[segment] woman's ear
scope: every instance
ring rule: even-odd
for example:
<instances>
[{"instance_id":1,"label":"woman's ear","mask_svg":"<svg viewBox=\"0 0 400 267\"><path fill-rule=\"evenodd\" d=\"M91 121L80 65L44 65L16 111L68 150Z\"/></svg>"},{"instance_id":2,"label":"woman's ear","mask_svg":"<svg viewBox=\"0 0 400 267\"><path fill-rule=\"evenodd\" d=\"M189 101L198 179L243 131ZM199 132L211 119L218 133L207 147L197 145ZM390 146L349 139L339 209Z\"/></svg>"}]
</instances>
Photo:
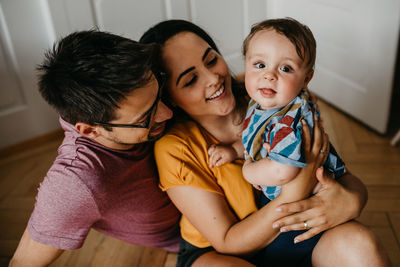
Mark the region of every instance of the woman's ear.
<instances>
[{"instance_id":1,"label":"woman's ear","mask_svg":"<svg viewBox=\"0 0 400 267\"><path fill-rule=\"evenodd\" d=\"M99 136L100 134L96 126L89 125L89 124L81 122L79 122L75 124L75 129L83 136L93 139Z\"/></svg>"},{"instance_id":2,"label":"woman's ear","mask_svg":"<svg viewBox=\"0 0 400 267\"><path fill-rule=\"evenodd\" d=\"M310 82L312 78L314 73L314 69L311 69L306 75L304 82L304 87L307 87L309 82Z\"/></svg>"}]
</instances>

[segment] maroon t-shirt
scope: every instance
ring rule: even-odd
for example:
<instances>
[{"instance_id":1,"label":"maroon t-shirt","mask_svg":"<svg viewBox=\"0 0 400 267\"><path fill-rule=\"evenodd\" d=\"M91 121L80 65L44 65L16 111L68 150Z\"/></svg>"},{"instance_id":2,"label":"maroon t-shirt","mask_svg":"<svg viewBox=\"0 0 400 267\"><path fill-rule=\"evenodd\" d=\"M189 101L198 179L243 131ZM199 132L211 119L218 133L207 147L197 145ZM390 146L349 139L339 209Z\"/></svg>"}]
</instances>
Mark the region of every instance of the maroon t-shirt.
<instances>
[{"instance_id":1,"label":"maroon t-shirt","mask_svg":"<svg viewBox=\"0 0 400 267\"><path fill-rule=\"evenodd\" d=\"M180 214L171 202L166 194L159 189L157 171L153 156L153 146L149 143L143 143L128 151L115 150L107 148L88 138L83 137L75 130L74 126L60 119L60 123L65 131L65 138L58 150L58 156L40 186L34 210L28 224L28 230L33 240L44 244L63 249L76 249L81 247L91 227L105 234L127 242L133 244L163 248L170 251L177 252L180 239L178 225Z\"/></svg>"}]
</instances>

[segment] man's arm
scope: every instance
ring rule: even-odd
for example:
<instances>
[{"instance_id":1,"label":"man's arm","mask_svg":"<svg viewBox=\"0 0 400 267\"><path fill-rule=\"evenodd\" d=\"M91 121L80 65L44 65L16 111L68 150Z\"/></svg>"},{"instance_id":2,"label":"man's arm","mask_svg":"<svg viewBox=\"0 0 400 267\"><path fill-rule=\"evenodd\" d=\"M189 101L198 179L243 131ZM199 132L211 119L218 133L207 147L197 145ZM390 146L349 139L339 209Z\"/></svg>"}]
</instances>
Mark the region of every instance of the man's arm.
<instances>
[{"instance_id":1,"label":"man's arm","mask_svg":"<svg viewBox=\"0 0 400 267\"><path fill-rule=\"evenodd\" d=\"M41 266L47 266L60 256L64 250L46 245L39 243L35 241L31 238L27 229L25 231L13 256L9 264L9 267L28 266L32 267Z\"/></svg>"}]
</instances>

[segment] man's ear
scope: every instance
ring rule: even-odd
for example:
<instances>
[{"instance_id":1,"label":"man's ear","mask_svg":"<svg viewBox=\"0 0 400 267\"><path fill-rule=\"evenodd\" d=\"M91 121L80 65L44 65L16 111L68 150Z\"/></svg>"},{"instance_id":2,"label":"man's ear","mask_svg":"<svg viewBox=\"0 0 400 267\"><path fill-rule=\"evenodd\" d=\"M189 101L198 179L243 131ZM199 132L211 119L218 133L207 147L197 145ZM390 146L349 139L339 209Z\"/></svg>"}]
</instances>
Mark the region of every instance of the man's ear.
<instances>
[{"instance_id":1,"label":"man's ear","mask_svg":"<svg viewBox=\"0 0 400 267\"><path fill-rule=\"evenodd\" d=\"M100 134L97 127L81 122L79 122L75 124L75 129L82 135L89 138L93 139L99 136Z\"/></svg>"},{"instance_id":2,"label":"man's ear","mask_svg":"<svg viewBox=\"0 0 400 267\"><path fill-rule=\"evenodd\" d=\"M309 71L305 78L304 83L304 87L307 87L309 82L310 82L314 74L314 70L313 69Z\"/></svg>"}]
</instances>

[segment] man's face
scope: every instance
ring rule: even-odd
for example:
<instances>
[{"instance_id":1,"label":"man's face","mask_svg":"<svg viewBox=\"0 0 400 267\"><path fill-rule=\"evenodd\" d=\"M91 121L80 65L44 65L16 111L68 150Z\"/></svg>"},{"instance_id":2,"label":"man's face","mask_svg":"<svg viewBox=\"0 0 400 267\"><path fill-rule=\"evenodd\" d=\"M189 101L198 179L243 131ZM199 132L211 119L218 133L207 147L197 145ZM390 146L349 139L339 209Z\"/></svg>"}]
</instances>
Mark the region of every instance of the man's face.
<instances>
[{"instance_id":1,"label":"man's face","mask_svg":"<svg viewBox=\"0 0 400 267\"><path fill-rule=\"evenodd\" d=\"M141 88L134 89L119 105L119 109L115 111L116 118L108 123L113 124L127 124L136 125L141 124L150 118L150 123L148 128L133 128L111 127L113 131L108 131L101 126L97 126L100 133L102 133L95 139L100 143L110 148L127 150L131 148L136 144L154 140L161 136L165 128L166 121L172 117L172 111L162 102L157 98L159 89L159 85L154 75L153 74L148 84Z\"/></svg>"}]
</instances>

